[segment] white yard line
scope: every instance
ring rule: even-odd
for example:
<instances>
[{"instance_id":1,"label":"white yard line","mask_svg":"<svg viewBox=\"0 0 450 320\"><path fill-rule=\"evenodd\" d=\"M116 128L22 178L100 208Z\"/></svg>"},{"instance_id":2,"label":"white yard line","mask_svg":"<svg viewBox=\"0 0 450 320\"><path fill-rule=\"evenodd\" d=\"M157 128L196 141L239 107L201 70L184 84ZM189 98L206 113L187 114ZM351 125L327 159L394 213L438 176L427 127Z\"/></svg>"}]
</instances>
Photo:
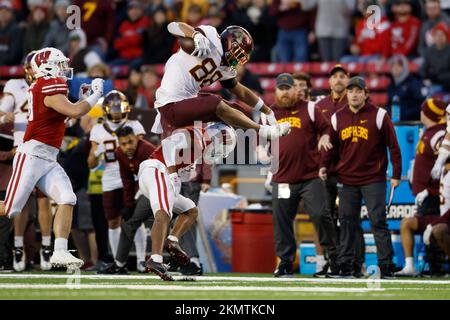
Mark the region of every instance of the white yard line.
<instances>
[{"instance_id":1,"label":"white yard line","mask_svg":"<svg viewBox=\"0 0 450 320\"><path fill-rule=\"evenodd\" d=\"M390 280L382 279L331 279L327 278L323 279L317 278L285 278L263 277L226 276L188 276L198 281L233 281L256 282L297 282L320 283L360 283L364 284L369 282L377 282L389 284L435 284L450 285L450 280L425 280L419 279L415 280L411 279L407 280L403 279ZM71 273L65 274L27 274L11 273L9 274L0 274L0 279L11 279L15 278L22 279L60 279L75 278L98 280L104 279L105 280L140 280L159 279L159 277L152 275L92 275L84 274L76 275ZM186 276L173 276L177 280L181 280L186 278Z\"/></svg>"},{"instance_id":2,"label":"white yard line","mask_svg":"<svg viewBox=\"0 0 450 320\"><path fill-rule=\"evenodd\" d=\"M260 287L254 286L250 287L246 286L192 286L170 285L116 285L94 284L76 284L72 285L60 284L17 284L0 284L0 289L62 289L66 290L87 289L117 289L140 290L180 291L250 291L254 292L256 291L299 292L351 292L360 293L385 291L387 289L379 288L370 289L368 288L348 288L326 287Z\"/></svg>"}]
</instances>

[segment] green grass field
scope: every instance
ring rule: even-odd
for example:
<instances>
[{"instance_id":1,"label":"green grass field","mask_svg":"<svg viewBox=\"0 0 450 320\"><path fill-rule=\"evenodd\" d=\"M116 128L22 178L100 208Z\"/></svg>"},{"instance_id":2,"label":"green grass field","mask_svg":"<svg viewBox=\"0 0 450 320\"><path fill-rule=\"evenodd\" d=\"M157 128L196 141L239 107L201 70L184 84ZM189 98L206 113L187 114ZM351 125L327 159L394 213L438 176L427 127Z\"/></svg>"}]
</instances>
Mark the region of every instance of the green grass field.
<instances>
[{"instance_id":1,"label":"green grass field","mask_svg":"<svg viewBox=\"0 0 450 320\"><path fill-rule=\"evenodd\" d=\"M289 279L277 279L268 274L208 274L198 277L194 280L178 276L174 282L164 282L155 276L151 275L132 274L128 276L107 276L84 272L80 274L70 274L62 272L34 273L0 273L0 299L108 299L166 299L170 300L185 299L227 299L250 300L279 299L429 299L450 299L450 279L408 278L393 280L360 279L348 280L326 279L316 279L309 277L297 277Z\"/></svg>"}]
</instances>

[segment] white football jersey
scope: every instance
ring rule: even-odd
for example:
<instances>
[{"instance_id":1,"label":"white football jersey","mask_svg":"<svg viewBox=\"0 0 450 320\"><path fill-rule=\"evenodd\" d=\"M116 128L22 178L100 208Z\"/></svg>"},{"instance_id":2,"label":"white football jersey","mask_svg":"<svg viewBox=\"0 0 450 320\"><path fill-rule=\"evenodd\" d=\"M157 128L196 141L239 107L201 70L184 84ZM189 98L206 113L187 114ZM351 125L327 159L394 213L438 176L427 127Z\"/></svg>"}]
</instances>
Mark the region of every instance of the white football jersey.
<instances>
[{"instance_id":1,"label":"white football jersey","mask_svg":"<svg viewBox=\"0 0 450 320\"><path fill-rule=\"evenodd\" d=\"M119 189L123 187L122 181L120 175L120 170L118 162L115 155L115 151L118 146L118 139L116 135L103 124L96 124L92 129L90 135L90 141L96 142L99 145L103 144L106 150L104 154L105 168L102 178L102 189L104 192ZM133 130L135 135L145 135L145 129L139 121L133 120L127 120L123 126L130 126ZM121 124L117 124L106 121L109 128L115 131L121 126Z\"/></svg>"},{"instance_id":2,"label":"white football jersey","mask_svg":"<svg viewBox=\"0 0 450 320\"><path fill-rule=\"evenodd\" d=\"M208 86L215 82L230 79L236 77L236 71L229 67L221 65L223 54L223 50L219 34L215 28L211 26L202 25L201 28L210 42L211 53L207 56L202 58L190 55L181 49L176 53L171 56L165 65L164 75L161 82L161 85L156 92L155 108L159 108L169 103L176 102L191 98L196 97L202 87Z\"/></svg>"},{"instance_id":3,"label":"white football jersey","mask_svg":"<svg viewBox=\"0 0 450 320\"><path fill-rule=\"evenodd\" d=\"M12 112L14 113L14 147L22 144L24 136L28 121L28 92L29 86L25 79L12 79L6 82L3 92L4 96L0 104L0 111L5 113Z\"/></svg>"}]
</instances>

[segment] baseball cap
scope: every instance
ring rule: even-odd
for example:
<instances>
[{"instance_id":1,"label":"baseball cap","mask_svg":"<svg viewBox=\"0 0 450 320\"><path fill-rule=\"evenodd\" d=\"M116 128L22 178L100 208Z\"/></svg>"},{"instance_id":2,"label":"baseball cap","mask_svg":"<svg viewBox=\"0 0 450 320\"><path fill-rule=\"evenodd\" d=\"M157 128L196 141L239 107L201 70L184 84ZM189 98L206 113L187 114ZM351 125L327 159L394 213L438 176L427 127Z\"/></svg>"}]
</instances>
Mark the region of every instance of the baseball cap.
<instances>
[{"instance_id":1,"label":"baseball cap","mask_svg":"<svg viewBox=\"0 0 450 320\"><path fill-rule=\"evenodd\" d=\"M287 73L283 73L279 75L278 75L276 79L276 86L277 88L283 85L289 86L290 87L294 86L294 79L291 74Z\"/></svg>"},{"instance_id":2,"label":"baseball cap","mask_svg":"<svg viewBox=\"0 0 450 320\"><path fill-rule=\"evenodd\" d=\"M432 30L433 35L437 30L441 30L446 35L449 40L450 38L450 33L449 29L445 23L443 22L439 22Z\"/></svg>"},{"instance_id":3,"label":"baseball cap","mask_svg":"<svg viewBox=\"0 0 450 320\"><path fill-rule=\"evenodd\" d=\"M349 76L349 72L347 70L344 66L340 64L336 64L331 70L329 74L330 78L335 72L340 71L344 72L347 76Z\"/></svg>"},{"instance_id":4,"label":"baseball cap","mask_svg":"<svg viewBox=\"0 0 450 320\"><path fill-rule=\"evenodd\" d=\"M13 8L13 7L10 1L8 0L3 0L1 1L0 2L0 8L4 8L12 10Z\"/></svg>"},{"instance_id":5,"label":"baseball cap","mask_svg":"<svg viewBox=\"0 0 450 320\"><path fill-rule=\"evenodd\" d=\"M352 87L356 86L362 89L366 89L367 87L365 81L362 77L356 76L354 77L353 77L349 80L347 85L347 89L349 89Z\"/></svg>"}]
</instances>

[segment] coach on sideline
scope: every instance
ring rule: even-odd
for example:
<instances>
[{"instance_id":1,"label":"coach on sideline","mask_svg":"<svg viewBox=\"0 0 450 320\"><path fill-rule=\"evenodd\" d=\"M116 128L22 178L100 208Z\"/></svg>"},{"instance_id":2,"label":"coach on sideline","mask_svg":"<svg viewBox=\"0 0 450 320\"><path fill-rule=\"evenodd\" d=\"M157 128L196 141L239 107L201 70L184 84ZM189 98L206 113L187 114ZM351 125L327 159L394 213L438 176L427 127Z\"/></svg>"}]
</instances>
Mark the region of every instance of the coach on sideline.
<instances>
[{"instance_id":1,"label":"coach on sideline","mask_svg":"<svg viewBox=\"0 0 450 320\"><path fill-rule=\"evenodd\" d=\"M386 111L373 105L368 101L369 95L364 79L360 77L352 77L347 84L347 94L348 104L334 114L331 119L332 129L332 143L338 152L339 159L337 163L339 204L340 238L338 263L340 271L329 273L330 277L353 277L353 264L355 256L355 241L356 231L360 222L360 214L363 197L366 204L376 244L378 261L382 278L394 278L393 251L390 233L388 229L386 214L386 172L388 163L387 148L389 148L393 170L393 175L391 179L391 187L395 188L400 184L401 170L401 154L392 122ZM324 157L319 175L324 181L327 177L327 170L332 160L334 153L332 148Z\"/></svg>"},{"instance_id":2,"label":"coach on sideline","mask_svg":"<svg viewBox=\"0 0 450 320\"><path fill-rule=\"evenodd\" d=\"M320 244L328 254L335 262L337 254L335 243L335 231L331 217L325 207L325 186L318 176L320 157L318 149L319 142L318 135L322 136L319 144L328 147L331 130L329 123L315 107L314 103L301 100L297 101L294 85L294 78L288 72L278 75L276 82L276 104L272 106L277 122L290 122L292 130L289 136L279 138L279 154L274 156L279 158L278 170L273 173L273 216L276 252L281 261L273 274L277 277L293 276L292 266L297 248L294 232L293 225L300 199L304 198L305 210L310 216L318 233Z\"/></svg>"}]
</instances>

